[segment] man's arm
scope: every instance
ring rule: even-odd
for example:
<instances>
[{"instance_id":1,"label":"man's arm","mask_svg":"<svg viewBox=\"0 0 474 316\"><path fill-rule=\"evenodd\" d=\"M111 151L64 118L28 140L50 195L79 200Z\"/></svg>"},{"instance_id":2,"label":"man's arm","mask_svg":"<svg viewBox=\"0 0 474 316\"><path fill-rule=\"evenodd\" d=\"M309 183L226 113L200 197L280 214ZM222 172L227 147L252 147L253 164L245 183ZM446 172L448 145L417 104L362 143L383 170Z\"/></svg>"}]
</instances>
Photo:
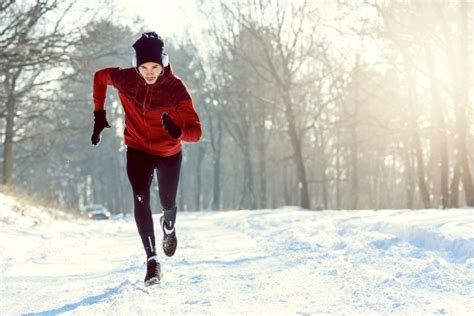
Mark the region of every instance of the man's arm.
<instances>
[{"instance_id":1,"label":"man's arm","mask_svg":"<svg viewBox=\"0 0 474 316\"><path fill-rule=\"evenodd\" d=\"M105 102L107 90L107 85L114 85L111 78L111 74L120 68L114 67L112 68L105 68L98 71L94 74L93 85L94 112L105 109Z\"/></svg>"},{"instance_id":2,"label":"man's arm","mask_svg":"<svg viewBox=\"0 0 474 316\"><path fill-rule=\"evenodd\" d=\"M94 75L93 84L94 115L94 123L93 132L91 137L91 141L93 145L99 144L101 139L101 133L104 128L109 128L111 127L106 118L105 106L105 102L107 90L107 85L112 85L113 83L111 79L111 73L117 70L119 68L106 68L96 72Z\"/></svg>"},{"instance_id":3,"label":"man's arm","mask_svg":"<svg viewBox=\"0 0 474 316\"><path fill-rule=\"evenodd\" d=\"M198 142L202 134L202 130L200 120L198 115L194 107L192 99L188 99L180 102L178 108L179 115L182 119L184 123L184 126L182 126L182 133L180 137L181 140L189 142Z\"/></svg>"}]
</instances>

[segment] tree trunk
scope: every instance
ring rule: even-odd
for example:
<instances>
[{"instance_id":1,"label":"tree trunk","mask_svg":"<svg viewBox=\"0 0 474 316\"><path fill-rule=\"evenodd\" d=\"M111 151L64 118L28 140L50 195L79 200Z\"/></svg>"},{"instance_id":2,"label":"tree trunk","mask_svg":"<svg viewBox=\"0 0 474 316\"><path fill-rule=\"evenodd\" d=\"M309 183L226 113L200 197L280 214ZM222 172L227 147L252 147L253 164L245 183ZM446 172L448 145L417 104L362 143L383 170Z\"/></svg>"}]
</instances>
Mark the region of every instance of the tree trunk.
<instances>
[{"instance_id":1,"label":"tree trunk","mask_svg":"<svg viewBox=\"0 0 474 316\"><path fill-rule=\"evenodd\" d=\"M383 167L384 156L376 156L375 160L374 169L368 180L369 181L368 188L368 197L370 205L371 205L375 208L379 208L380 207L379 198L379 193L380 185L378 180L380 176L380 173L379 175L381 169L380 164L382 164L382 169Z\"/></svg>"},{"instance_id":2,"label":"tree trunk","mask_svg":"<svg viewBox=\"0 0 474 316\"><path fill-rule=\"evenodd\" d=\"M300 200L300 206L306 209L310 209L310 203L308 186L306 173L301 145L301 141L302 141L299 137L297 132L295 119L293 111L293 105L290 96L288 95L288 91L283 91L283 99L285 106L286 117L288 124L288 130L290 141L293 151L293 158L294 158L297 170L297 174L298 188Z\"/></svg>"},{"instance_id":3,"label":"tree trunk","mask_svg":"<svg viewBox=\"0 0 474 316\"><path fill-rule=\"evenodd\" d=\"M266 190L267 192L266 177L266 145L264 141L264 137L260 137L262 141L259 142L257 152L258 152L259 176L259 181L260 185L259 188L259 192L257 202L259 208L267 208L267 197Z\"/></svg>"},{"instance_id":4,"label":"tree trunk","mask_svg":"<svg viewBox=\"0 0 474 316\"><path fill-rule=\"evenodd\" d=\"M283 191L284 203L286 205L290 205L291 203L291 197L289 188L290 184L289 185L290 177L288 177L288 170L287 163L283 162L283 169L282 167L283 175L283 179L284 193Z\"/></svg>"},{"instance_id":5,"label":"tree trunk","mask_svg":"<svg viewBox=\"0 0 474 316\"><path fill-rule=\"evenodd\" d=\"M221 209L220 200L220 179L221 165L221 161L220 154L219 156L215 156L213 162L213 194L211 206L213 210L219 210Z\"/></svg>"},{"instance_id":6,"label":"tree trunk","mask_svg":"<svg viewBox=\"0 0 474 316\"><path fill-rule=\"evenodd\" d=\"M202 208L201 202L202 198L202 163L204 159L205 153L205 149L204 145L201 143L197 145L198 154L197 157L196 170L196 174L195 205L195 210L200 211Z\"/></svg>"},{"instance_id":7,"label":"tree trunk","mask_svg":"<svg viewBox=\"0 0 474 316\"><path fill-rule=\"evenodd\" d=\"M321 166L321 170L320 172L322 181L321 185L322 185L321 195L323 203L323 207L326 211L328 208L328 187L326 175L326 163L324 158L323 161L323 165Z\"/></svg>"},{"instance_id":8,"label":"tree trunk","mask_svg":"<svg viewBox=\"0 0 474 316\"><path fill-rule=\"evenodd\" d=\"M255 189L253 178L252 163L251 165L249 146L248 142L241 148L242 150L243 159L244 165L243 176L243 193L241 197L239 204L239 208L252 209L256 209Z\"/></svg>"},{"instance_id":9,"label":"tree trunk","mask_svg":"<svg viewBox=\"0 0 474 316\"><path fill-rule=\"evenodd\" d=\"M465 198L467 206L474 206L474 188L469 164L466 140L468 132L467 109L469 102L469 94L470 82L472 71L471 66L471 56L469 55L468 48L469 39L468 34L468 13L471 5L466 1L460 1L459 10L461 17L460 27L461 31L458 41L459 45L459 55L457 72L456 89L457 93L456 112L456 124L458 135L457 139L458 155L458 162L461 168L461 173L465 194Z\"/></svg>"},{"instance_id":10,"label":"tree trunk","mask_svg":"<svg viewBox=\"0 0 474 316\"><path fill-rule=\"evenodd\" d=\"M220 210L221 208L220 196L221 190L220 184L221 162L221 154L223 134L222 121L218 116L217 127L217 142L216 147L213 153L213 187L212 210Z\"/></svg>"},{"instance_id":11,"label":"tree trunk","mask_svg":"<svg viewBox=\"0 0 474 316\"><path fill-rule=\"evenodd\" d=\"M439 175L439 188L441 196L441 207L445 209L448 205L449 196L448 179L449 174L448 155L448 150L446 132L445 133L446 125L444 119L443 110L441 106L441 99L439 94L440 88L437 80L436 79L436 71L430 47L425 46L425 52L430 78L432 102L432 123L434 131L432 137L432 164L435 175ZM435 152L435 147L438 151L438 153Z\"/></svg>"},{"instance_id":12,"label":"tree trunk","mask_svg":"<svg viewBox=\"0 0 474 316\"><path fill-rule=\"evenodd\" d=\"M350 137L351 141L350 146L351 151L350 154L351 172L352 170L351 181L350 208L354 210L358 209L359 189L358 150L358 137L357 133L358 115L359 106L358 102L359 96L358 86L359 78L359 54L356 57L356 65L354 70L353 79L354 77L353 94L353 114L351 118L350 133Z\"/></svg>"},{"instance_id":13,"label":"tree trunk","mask_svg":"<svg viewBox=\"0 0 474 316\"><path fill-rule=\"evenodd\" d=\"M118 170L117 171L119 175L119 184L120 182L119 188L120 212L124 214L129 212L130 211L127 204L127 201L130 201L129 197L125 195L126 190L127 189L125 189L128 184L128 180L125 172L126 168L124 165L125 160L123 156L124 155L121 155L118 166L117 165Z\"/></svg>"},{"instance_id":14,"label":"tree trunk","mask_svg":"<svg viewBox=\"0 0 474 316\"><path fill-rule=\"evenodd\" d=\"M319 144L319 151L321 155L321 159L320 160L321 162L319 166L320 171L321 183L321 196L324 210L328 209L329 198L328 195L328 180L326 176L327 164L327 159L325 154L326 142L325 140L323 131L318 132Z\"/></svg>"},{"instance_id":15,"label":"tree trunk","mask_svg":"<svg viewBox=\"0 0 474 316\"><path fill-rule=\"evenodd\" d=\"M15 91L16 85L16 81L19 76L21 71L18 71L12 75L11 75L9 71L5 72L4 86L4 90L6 97L6 103L5 124L4 135L5 135L3 144L4 148L3 157L3 177L2 182L5 186L11 183L13 172L13 164L14 160L13 151L14 125L14 121L16 109Z\"/></svg>"},{"instance_id":16,"label":"tree trunk","mask_svg":"<svg viewBox=\"0 0 474 316\"><path fill-rule=\"evenodd\" d=\"M413 166L410 152L409 147L405 145L402 149L405 163L406 186L406 208L409 209L413 209L414 207L414 194L415 186Z\"/></svg>"},{"instance_id":17,"label":"tree trunk","mask_svg":"<svg viewBox=\"0 0 474 316\"><path fill-rule=\"evenodd\" d=\"M416 161L418 184L422 200L425 208L427 209L431 207L431 203L430 198L429 191L426 183L424 165L423 152L419 135L416 129L414 127L411 136L413 145L415 149Z\"/></svg>"},{"instance_id":18,"label":"tree trunk","mask_svg":"<svg viewBox=\"0 0 474 316\"><path fill-rule=\"evenodd\" d=\"M350 206L351 209L356 210L358 206L359 187L358 170L358 158L357 160L358 152L358 143L356 123L357 122L353 121L350 128L351 134L351 140L350 149L351 147L350 156L351 167L352 175L351 173Z\"/></svg>"},{"instance_id":19,"label":"tree trunk","mask_svg":"<svg viewBox=\"0 0 474 316\"><path fill-rule=\"evenodd\" d=\"M106 196L103 197L103 199L107 198L107 203L106 208L112 213L116 214L117 205L116 200L117 202L118 197L116 193L117 191L118 183L115 171L116 170L115 165L116 155L116 151L114 151L115 156L109 152L108 156L109 156L107 160L108 162L105 167L106 176L110 181L106 187Z\"/></svg>"},{"instance_id":20,"label":"tree trunk","mask_svg":"<svg viewBox=\"0 0 474 316\"><path fill-rule=\"evenodd\" d=\"M422 147L420 137L418 131L418 126L416 120L416 116L413 110L414 105L416 104L414 88L415 86L415 81L413 77L412 69L408 61L408 56L404 54L405 63L407 74L407 84L409 105L408 118L408 125L411 131L411 138L413 147L415 151L418 183L419 188L421 197L425 208L430 208L431 204L429 191L426 182L424 160Z\"/></svg>"},{"instance_id":21,"label":"tree trunk","mask_svg":"<svg viewBox=\"0 0 474 316\"><path fill-rule=\"evenodd\" d=\"M82 199L82 203L83 205L87 205L88 203L88 197L87 193L88 187L88 175L86 175L82 177L83 184ZM82 206L81 204L80 206Z\"/></svg>"},{"instance_id":22,"label":"tree trunk","mask_svg":"<svg viewBox=\"0 0 474 316\"><path fill-rule=\"evenodd\" d=\"M342 204L341 185L341 179L342 175L341 166L341 158L342 154L339 153L340 149L338 148L336 152L336 209L341 209Z\"/></svg>"},{"instance_id":23,"label":"tree trunk","mask_svg":"<svg viewBox=\"0 0 474 316\"><path fill-rule=\"evenodd\" d=\"M14 114L15 110L14 101L8 98L7 102L6 121L4 134L5 134L4 142L3 147L4 145L3 160L3 184L6 185L10 184L11 182L13 171L13 148L14 126Z\"/></svg>"},{"instance_id":24,"label":"tree trunk","mask_svg":"<svg viewBox=\"0 0 474 316\"><path fill-rule=\"evenodd\" d=\"M456 164L454 168L454 172L452 180L450 187L450 191L449 206L451 208L458 208L459 206L459 186L461 173L460 175L460 169L459 165Z\"/></svg>"}]
</instances>

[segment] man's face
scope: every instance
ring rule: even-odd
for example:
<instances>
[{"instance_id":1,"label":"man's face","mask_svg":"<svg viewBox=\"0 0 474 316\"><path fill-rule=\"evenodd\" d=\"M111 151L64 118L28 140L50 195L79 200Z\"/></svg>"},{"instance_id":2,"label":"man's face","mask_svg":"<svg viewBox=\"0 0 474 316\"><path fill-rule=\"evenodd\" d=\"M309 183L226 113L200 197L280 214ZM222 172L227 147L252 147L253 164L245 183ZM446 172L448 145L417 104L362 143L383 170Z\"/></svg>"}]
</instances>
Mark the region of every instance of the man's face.
<instances>
[{"instance_id":1,"label":"man's face","mask_svg":"<svg viewBox=\"0 0 474 316\"><path fill-rule=\"evenodd\" d=\"M162 67L160 64L152 62L148 62L141 64L138 68L140 73L143 77L145 80L147 84L154 84L157 80L162 71Z\"/></svg>"}]
</instances>

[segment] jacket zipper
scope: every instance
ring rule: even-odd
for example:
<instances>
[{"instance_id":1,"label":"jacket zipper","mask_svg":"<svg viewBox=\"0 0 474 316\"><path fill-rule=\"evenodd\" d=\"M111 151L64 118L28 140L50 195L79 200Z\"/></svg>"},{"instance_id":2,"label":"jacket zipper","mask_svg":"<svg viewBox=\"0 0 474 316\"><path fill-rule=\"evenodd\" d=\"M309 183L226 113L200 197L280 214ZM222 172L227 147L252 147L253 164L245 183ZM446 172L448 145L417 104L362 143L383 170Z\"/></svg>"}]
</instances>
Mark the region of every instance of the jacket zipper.
<instances>
[{"instance_id":1,"label":"jacket zipper","mask_svg":"<svg viewBox=\"0 0 474 316\"><path fill-rule=\"evenodd\" d=\"M149 144L149 133L146 122L146 103L148 95L149 90L149 86L147 84L147 88L145 96L143 103L143 122L146 133L146 144L149 150L150 145Z\"/></svg>"}]
</instances>

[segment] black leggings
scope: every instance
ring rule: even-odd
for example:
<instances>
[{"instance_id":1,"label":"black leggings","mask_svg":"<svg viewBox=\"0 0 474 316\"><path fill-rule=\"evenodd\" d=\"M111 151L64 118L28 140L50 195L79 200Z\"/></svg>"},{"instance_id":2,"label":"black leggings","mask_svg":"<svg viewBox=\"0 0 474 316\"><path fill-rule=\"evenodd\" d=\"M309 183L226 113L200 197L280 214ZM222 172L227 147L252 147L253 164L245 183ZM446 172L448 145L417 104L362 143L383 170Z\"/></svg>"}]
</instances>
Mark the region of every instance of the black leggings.
<instances>
[{"instance_id":1,"label":"black leggings","mask_svg":"<svg viewBox=\"0 0 474 316\"><path fill-rule=\"evenodd\" d=\"M165 219L167 226L173 227L176 219L176 197L178 186L182 156L181 152L169 157L164 157L150 154L134 148L127 147L127 172L129 180L131 184L134 196L134 214L137 227L144 247L148 257L156 255L154 228L152 214L150 206L150 189L155 169L157 170L157 175L160 201L164 211Z\"/></svg>"}]
</instances>

